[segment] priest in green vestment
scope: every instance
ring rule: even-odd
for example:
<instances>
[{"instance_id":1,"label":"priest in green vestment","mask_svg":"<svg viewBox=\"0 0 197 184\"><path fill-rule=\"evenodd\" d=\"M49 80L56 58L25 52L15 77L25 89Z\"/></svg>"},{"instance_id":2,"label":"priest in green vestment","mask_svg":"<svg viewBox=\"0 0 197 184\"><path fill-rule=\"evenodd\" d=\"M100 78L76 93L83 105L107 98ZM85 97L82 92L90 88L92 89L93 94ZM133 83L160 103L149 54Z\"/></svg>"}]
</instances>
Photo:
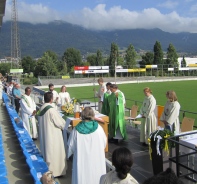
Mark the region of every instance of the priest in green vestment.
<instances>
[{"instance_id":1,"label":"priest in green vestment","mask_svg":"<svg viewBox=\"0 0 197 184\"><path fill-rule=\"evenodd\" d=\"M110 87L112 93L111 94L108 98L109 108L109 138L112 138L117 140L122 139L127 139L126 126L124 118L125 114L124 110L125 104L125 98L123 93L119 90L117 85L116 84L112 84Z\"/></svg>"}]
</instances>

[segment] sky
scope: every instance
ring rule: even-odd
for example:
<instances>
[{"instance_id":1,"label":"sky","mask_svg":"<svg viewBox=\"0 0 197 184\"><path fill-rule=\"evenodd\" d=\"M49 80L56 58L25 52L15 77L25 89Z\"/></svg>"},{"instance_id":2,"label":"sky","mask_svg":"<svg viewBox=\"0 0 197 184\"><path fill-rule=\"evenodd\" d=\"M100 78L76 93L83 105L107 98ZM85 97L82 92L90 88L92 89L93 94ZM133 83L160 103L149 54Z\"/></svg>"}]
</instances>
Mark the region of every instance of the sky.
<instances>
[{"instance_id":1,"label":"sky","mask_svg":"<svg viewBox=\"0 0 197 184\"><path fill-rule=\"evenodd\" d=\"M197 0L17 0L18 14L18 20L24 22L28 22L33 24L46 23L56 20L62 20L73 24L82 26L87 29L96 30L114 30L135 29L139 28L146 29L151 29L158 28L164 31L173 33L186 32L197 33ZM7 0L5 14L3 20L7 21L11 19L11 0Z\"/></svg>"}]
</instances>

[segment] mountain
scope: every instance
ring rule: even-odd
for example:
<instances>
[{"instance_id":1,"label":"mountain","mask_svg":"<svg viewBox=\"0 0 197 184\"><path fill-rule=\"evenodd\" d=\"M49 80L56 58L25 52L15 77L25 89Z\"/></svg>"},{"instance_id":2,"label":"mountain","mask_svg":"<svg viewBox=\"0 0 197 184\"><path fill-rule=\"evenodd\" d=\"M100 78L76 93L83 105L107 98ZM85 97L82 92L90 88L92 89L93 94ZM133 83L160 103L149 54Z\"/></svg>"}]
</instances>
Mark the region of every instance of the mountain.
<instances>
[{"instance_id":1,"label":"mountain","mask_svg":"<svg viewBox=\"0 0 197 184\"><path fill-rule=\"evenodd\" d=\"M113 42L117 43L120 49L124 49L128 47L129 44L132 44L136 50L147 50L152 51L156 41L160 42L163 50L166 51L169 44L172 43L175 47L178 53L179 52L196 53L197 49L197 33L171 33L165 32L159 29L138 29L126 30L104 31L96 31L84 29L83 27L78 26L68 23L60 21L54 21L47 24L33 24L21 22L18 23L19 27L20 39L21 53L22 57L28 55L34 58L42 56L43 53L48 50L51 50L55 52L60 56L62 56L66 49L72 47L80 50L81 54L94 53L99 49L105 54L109 54L111 47L111 43ZM11 22L5 22L2 26L0 34L0 58L4 58L6 56L10 56L11 38Z\"/></svg>"}]
</instances>

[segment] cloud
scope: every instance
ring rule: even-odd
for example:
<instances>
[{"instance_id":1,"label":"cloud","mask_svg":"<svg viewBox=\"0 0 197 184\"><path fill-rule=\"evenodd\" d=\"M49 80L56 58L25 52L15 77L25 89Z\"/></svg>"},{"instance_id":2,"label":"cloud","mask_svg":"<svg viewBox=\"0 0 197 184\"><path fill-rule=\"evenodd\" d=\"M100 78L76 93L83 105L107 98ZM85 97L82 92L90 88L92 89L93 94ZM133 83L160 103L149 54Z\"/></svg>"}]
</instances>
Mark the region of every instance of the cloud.
<instances>
[{"instance_id":1,"label":"cloud","mask_svg":"<svg viewBox=\"0 0 197 184\"><path fill-rule=\"evenodd\" d=\"M165 2L158 5L160 7L166 8L169 9L174 9L178 4L178 2L168 0L168 1Z\"/></svg>"},{"instance_id":2,"label":"cloud","mask_svg":"<svg viewBox=\"0 0 197 184\"><path fill-rule=\"evenodd\" d=\"M193 12L197 12L197 4L194 4L190 7L190 11Z\"/></svg>"},{"instance_id":3,"label":"cloud","mask_svg":"<svg viewBox=\"0 0 197 184\"><path fill-rule=\"evenodd\" d=\"M18 14L20 21L34 23L47 23L54 20L62 20L74 24L82 26L87 29L98 30L133 29L141 28L146 29L158 28L164 31L169 32L197 32L197 18L193 17L182 17L175 11L165 14L161 13L158 9L154 8L149 8L142 11L132 11L125 9L120 6L114 6L107 10L105 4L98 4L94 9L85 8L80 11L67 14L65 13L61 13L47 7L42 4L27 4L23 2L19 4ZM6 8L6 14L3 21L10 20L11 14L11 8L10 1L7 1Z\"/></svg>"},{"instance_id":4,"label":"cloud","mask_svg":"<svg viewBox=\"0 0 197 184\"><path fill-rule=\"evenodd\" d=\"M78 14L71 14L64 17L66 21L80 25L88 29L101 30L125 29L131 29L142 28L146 29L159 28L164 31L171 32L197 32L197 18L188 18L182 17L175 11L170 12L172 13L166 14L162 14L158 9L152 8L145 9L139 12L135 11L130 11L126 9L123 9L119 6L115 6L106 11L106 4L100 4L93 9L85 8Z\"/></svg>"},{"instance_id":5,"label":"cloud","mask_svg":"<svg viewBox=\"0 0 197 184\"><path fill-rule=\"evenodd\" d=\"M19 2L17 8L18 6L18 20L24 22L29 22L33 24L42 23L47 23L53 20L60 19L60 16L58 12L47 7L40 3L38 4L27 4L23 2ZM11 1L9 0L6 4L6 10L4 20L11 20Z\"/></svg>"}]
</instances>

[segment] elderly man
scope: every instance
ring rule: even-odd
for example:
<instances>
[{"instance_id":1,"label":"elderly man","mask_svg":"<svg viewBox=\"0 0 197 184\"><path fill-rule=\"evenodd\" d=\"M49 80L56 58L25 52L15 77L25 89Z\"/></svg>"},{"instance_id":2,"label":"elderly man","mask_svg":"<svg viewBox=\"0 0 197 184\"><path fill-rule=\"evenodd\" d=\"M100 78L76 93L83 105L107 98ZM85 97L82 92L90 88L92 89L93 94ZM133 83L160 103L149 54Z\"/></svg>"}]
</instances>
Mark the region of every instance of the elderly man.
<instances>
[{"instance_id":1,"label":"elderly man","mask_svg":"<svg viewBox=\"0 0 197 184\"><path fill-rule=\"evenodd\" d=\"M64 128L65 124L65 120L61 117L59 113L56 109L52 107L53 99L53 93L51 92L46 92L44 95L44 99L45 103L43 105L40 109L40 113L38 114L39 130L40 149L42 154L45 161L48 165L49 166L49 170L54 172L53 173L54 177L55 177L67 174L66 173L67 166L66 159L65 147L64 145L62 131Z\"/></svg>"},{"instance_id":2,"label":"elderly man","mask_svg":"<svg viewBox=\"0 0 197 184\"><path fill-rule=\"evenodd\" d=\"M19 102L21 99L21 93L20 88L20 84L15 84L13 91L13 95L14 99L16 112L18 113L20 108L20 103Z\"/></svg>"},{"instance_id":3,"label":"elderly man","mask_svg":"<svg viewBox=\"0 0 197 184\"><path fill-rule=\"evenodd\" d=\"M21 109L21 117L23 121L24 128L28 131L29 135L34 139L36 139L38 136L36 123L35 119L36 109L36 105L34 101L30 96L31 93L31 89L28 87L26 87L25 89L25 93L26 94L22 95L20 103Z\"/></svg>"}]
</instances>

